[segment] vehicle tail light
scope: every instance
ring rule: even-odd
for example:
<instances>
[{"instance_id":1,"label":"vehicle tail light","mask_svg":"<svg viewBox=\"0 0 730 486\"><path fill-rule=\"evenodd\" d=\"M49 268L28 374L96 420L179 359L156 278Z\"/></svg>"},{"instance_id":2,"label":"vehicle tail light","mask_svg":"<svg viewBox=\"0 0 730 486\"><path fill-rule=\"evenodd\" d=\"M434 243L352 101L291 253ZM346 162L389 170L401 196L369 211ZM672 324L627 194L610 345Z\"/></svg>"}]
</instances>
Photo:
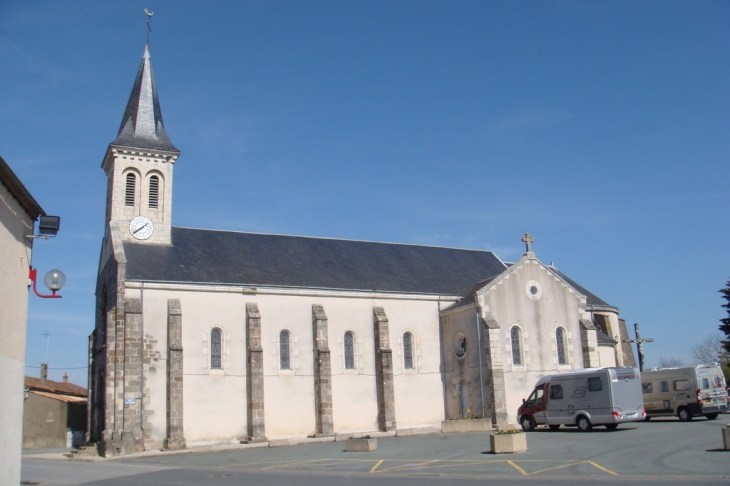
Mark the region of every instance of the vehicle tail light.
<instances>
[{"instance_id":1,"label":"vehicle tail light","mask_svg":"<svg viewBox=\"0 0 730 486\"><path fill-rule=\"evenodd\" d=\"M615 417L620 419L622 418L622 414L619 412L614 411L613 410L612 415Z\"/></svg>"},{"instance_id":2,"label":"vehicle tail light","mask_svg":"<svg viewBox=\"0 0 730 486\"><path fill-rule=\"evenodd\" d=\"M640 413L642 417L645 417L646 415L646 411L645 407L642 406L640 409Z\"/></svg>"},{"instance_id":3,"label":"vehicle tail light","mask_svg":"<svg viewBox=\"0 0 730 486\"><path fill-rule=\"evenodd\" d=\"M697 392L697 403L702 404L702 400L701 391L700 389L697 389L696 394Z\"/></svg>"}]
</instances>

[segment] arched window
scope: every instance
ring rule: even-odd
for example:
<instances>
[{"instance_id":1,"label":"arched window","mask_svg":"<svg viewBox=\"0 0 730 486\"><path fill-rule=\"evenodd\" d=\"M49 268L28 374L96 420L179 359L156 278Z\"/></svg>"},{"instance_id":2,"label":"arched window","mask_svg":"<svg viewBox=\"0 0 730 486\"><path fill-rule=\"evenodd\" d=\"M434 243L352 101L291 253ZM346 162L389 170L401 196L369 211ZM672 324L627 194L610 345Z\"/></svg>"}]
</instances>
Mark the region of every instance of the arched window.
<instances>
[{"instance_id":1,"label":"arched window","mask_svg":"<svg viewBox=\"0 0 730 486\"><path fill-rule=\"evenodd\" d=\"M220 329L215 328L211 330L210 339L210 369L222 369L222 334Z\"/></svg>"},{"instance_id":2,"label":"arched window","mask_svg":"<svg viewBox=\"0 0 730 486\"><path fill-rule=\"evenodd\" d=\"M126 176L125 199L125 206L135 206L136 182L136 177L134 173L128 173Z\"/></svg>"},{"instance_id":3,"label":"arched window","mask_svg":"<svg viewBox=\"0 0 730 486\"><path fill-rule=\"evenodd\" d=\"M522 365L521 346L521 334L520 330L517 326L513 326L511 330L510 335L511 342L512 356L513 365Z\"/></svg>"},{"instance_id":4,"label":"arched window","mask_svg":"<svg viewBox=\"0 0 730 486\"><path fill-rule=\"evenodd\" d=\"M290 345L290 333L286 330L282 330L279 337L280 355L280 370L291 370Z\"/></svg>"},{"instance_id":5,"label":"arched window","mask_svg":"<svg viewBox=\"0 0 730 486\"><path fill-rule=\"evenodd\" d=\"M556 343L558 359L558 365L567 365L566 353L565 336L565 332L562 327L558 327L556 331Z\"/></svg>"},{"instance_id":6,"label":"arched window","mask_svg":"<svg viewBox=\"0 0 730 486\"><path fill-rule=\"evenodd\" d=\"M414 369L413 350L413 336L411 332L406 332L403 336L403 344L404 366L405 369Z\"/></svg>"},{"instance_id":7,"label":"arched window","mask_svg":"<svg viewBox=\"0 0 730 486\"><path fill-rule=\"evenodd\" d=\"M355 369L354 348L354 334L349 331L344 334L344 349L345 365L345 369Z\"/></svg>"},{"instance_id":8,"label":"arched window","mask_svg":"<svg viewBox=\"0 0 730 486\"><path fill-rule=\"evenodd\" d=\"M149 208L156 209L158 208L159 188L159 177L156 175L152 175L149 180L149 197L148 204Z\"/></svg>"}]
</instances>

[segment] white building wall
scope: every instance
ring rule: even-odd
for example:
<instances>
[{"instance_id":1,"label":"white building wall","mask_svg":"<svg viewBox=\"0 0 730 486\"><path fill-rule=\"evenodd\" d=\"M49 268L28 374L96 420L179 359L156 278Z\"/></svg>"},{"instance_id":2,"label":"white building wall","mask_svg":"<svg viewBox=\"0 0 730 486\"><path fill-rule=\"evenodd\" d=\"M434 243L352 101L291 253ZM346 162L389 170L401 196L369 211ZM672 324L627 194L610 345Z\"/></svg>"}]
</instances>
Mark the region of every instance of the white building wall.
<instances>
[{"instance_id":1,"label":"white building wall","mask_svg":"<svg viewBox=\"0 0 730 486\"><path fill-rule=\"evenodd\" d=\"M523 398L527 397L537 380L546 375L584 367L580 328L581 308L585 300L535 259L526 259L517 263L513 269L494 285L480 291L489 313L499 323L503 348L507 410L509 422L515 423L516 412ZM522 332L522 349L525 364L519 366L513 365L510 330L513 326L519 326ZM556 332L557 327L564 327L566 334L566 352L567 362L564 366L558 363ZM529 288L534 285L539 289L539 298L529 292Z\"/></svg>"},{"instance_id":2,"label":"white building wall","mask_svg":"<svg viewBox=\"0 0 730 486\"><path fill-rule=\"evenodd\" d=\"M431 427L443 420L443 394L439 370L440 350L438 327L438 304L436 300L390 299L374 299L364 296L247 294L240 292L214 292L199 287L193 291L167 290L144 288L143 297L145 337L160 354L160 359L145 364L145 385L149 392L145 403L150 447L164 439L165 432L167 299L180 298L182 311L184 371L184 430L188 445L242 440L247 434L245 303L256 303L261 314L264 367L264 382L266 437L271 438L313 435L316 427L313 362L312 304L321 304L328 318L328 337L332 363L333 420L335 432L377 430L377 408L373 324L373 306L382 306L389 319L391 347L394 359L394 383L396 398L396 421L399 428ZM209 332L218 326L224 333L223 370L209 370ZM403 372L400 338L407 329L417 340L416 370ZM286 329L292 334L292 371L279 370L279 331ZM347 330L353 331L357 338L356 370L345 370L342 339ZM128 297L140 297L140 289L127 290Z\"/></svg>"},{"instance_id":3,"label":"white building wall","mask_svg":"<svg viewBox=\"0 0 730 486\"><path fill-rule=\"evenodd\" d=\"M0 184L0 254L0 472L0 484L17 485L20 481L20 462L21 458L24 375L29 290L28 285L29 266L32 244L24 237L33 233L33 221L7 189L4 185Z\"/></svg>"},{"instance_id":4,"label":"white building wall","mask_svg":"<svg viewBox=\"0 0 730 486\"><path fill-rule=\"evenodd\" d=\"M617 366L615 348L612 346L599 346L598 349L600 367L612 367Z\"/></svg>"}]
</instances>

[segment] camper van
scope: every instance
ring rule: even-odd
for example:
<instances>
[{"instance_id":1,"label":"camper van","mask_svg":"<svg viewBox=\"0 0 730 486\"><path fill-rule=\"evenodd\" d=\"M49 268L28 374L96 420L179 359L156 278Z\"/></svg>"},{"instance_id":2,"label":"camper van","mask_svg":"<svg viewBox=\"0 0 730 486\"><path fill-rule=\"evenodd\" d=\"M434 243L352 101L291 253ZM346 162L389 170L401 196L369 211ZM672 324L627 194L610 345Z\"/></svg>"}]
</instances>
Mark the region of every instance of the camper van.
<instances>
[{"instance_id":1,"label":"camper van","mask_svg":"<svg viewBox=\"0 0 730 486\"><path fill-rule=\"evenodd\" d=\"M557 430L561 425L576 426L583 431L590 431L594 425L601 425L610 430L615 430L620 423L645 420L645 413L641 390L640 374L637 368L621 367L613 368L589 369L545 376L538 381L533 391L518 409L517 420L525 431L532 431L536 425L546 424L553 430Z\"/></svg>"},{"instance_id":2,"label":"camper van","mask_svg":"<svg viewBox=\"0 0 730 486\"><path fill-rule=\"evenodd\" d=\"M717 418L718 414L728 410L726 384L721 368L717 365L698 365L684 367L655 369L644 371L641 378L644 401L648 419L659 416L677 416L680 421L689 421L695 416L703 416L711 420Z\"/></svg>"}]
</instances>

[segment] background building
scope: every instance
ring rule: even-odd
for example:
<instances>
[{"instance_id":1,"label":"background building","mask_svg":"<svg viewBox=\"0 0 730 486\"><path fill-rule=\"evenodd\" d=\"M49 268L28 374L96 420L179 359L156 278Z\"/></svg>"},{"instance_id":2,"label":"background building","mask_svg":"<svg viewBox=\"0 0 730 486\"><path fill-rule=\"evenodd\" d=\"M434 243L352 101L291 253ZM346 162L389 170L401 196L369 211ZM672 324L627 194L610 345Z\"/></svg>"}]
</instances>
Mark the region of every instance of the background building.
<instances>
[{"instance_id":1,"label":"background building","mask_svg":"<svg viewBox=\"0 0 730 486\"><path fill-rule=\"evenodd\" d=\"M40 378L25 376L25 385L26 389L23 418L23 449L44 448L62 448L83 445L87 423L87 389L68 382L68 375L64 374L63 382L58 382L47 379L47 368L43 364Z\"/></svg>"}]
</instances>

